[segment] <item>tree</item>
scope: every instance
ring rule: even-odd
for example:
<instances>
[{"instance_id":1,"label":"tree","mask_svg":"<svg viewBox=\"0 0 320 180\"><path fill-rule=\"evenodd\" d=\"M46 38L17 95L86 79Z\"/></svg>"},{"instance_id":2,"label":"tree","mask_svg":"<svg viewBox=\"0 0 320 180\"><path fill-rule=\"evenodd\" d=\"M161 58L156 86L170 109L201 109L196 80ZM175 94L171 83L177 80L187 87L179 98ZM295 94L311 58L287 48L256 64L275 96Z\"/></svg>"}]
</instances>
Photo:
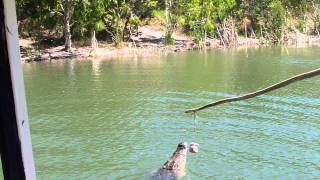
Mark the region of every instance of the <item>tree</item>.
<instances>
[{"instance_id":1,"label":"tree","mask_svg":"<svg viewBox=\"0 0 320 180\"><path fill-rule=\"evenodd\" d=\"M72 0L63 0L62 4L63 16L63 22L65 42L65 50L67 51L71 51L71 46L72 44L71 37L70 22L71 18L72 4Z\"/></svg>"},{"instance_id":2,"label":"tree","mask_svg":"<svg viewBox=\"0 0 320 180\"><path fill-rule=\"evenodd\" d=\"M17 12L19 23L19 30L21 35L32 37L37 40L41 40L45 36L55 34L56 38L64 37L65 49L69 51L72 45L72 39L77 40L90 37L93 47L96 42L95 34L103 34L111 37L116 46L121 46L122 42L130 39L132 27L136 27L147 21L152 15L155 10L162 13L165 20L165 44L174 44L174 40L172 37L173 31L178 27L184 30L185 33L194 37L199 45L206 41L206 37L213 37L219 35L228 41L227 34L235 34L239 33L243 35L250 33L254 35L256 34L269 42L275 43L284 42L289 32L319 33L319 0L265 0L261 1L253 0L144 0L60 0L56 1L46 0L17 0ZM231 27L232 33L228 32ZM313 23L309 22L311 18Z\"/></svg>"},{"instance_id":3,"label":"tree","mask_svg":"<svg viewBox=\"0 0 320 180\"><path fill-rule=\"evenodd\" d=\"M104 0L105 7L105 11L106 13L102 19L104 23L107 28L106 29L112 37L114 42L115 42L116 46L121 46L122 42L123 42L127 32L128 27L131 23L135 24L139 24L140 18L146 18L151 16L152 9L156 7L158 1L152 0L127 0L129 1L121 0Z\"/></svg>"},{"instance_id":4,"label":"tree","mask_svg":"<svg viewBox=\"0 0 320 180\"><path fill-rule=\"evenodd\" d=\"M90 36L91 47L95 49L98 45L98 43L96 37L96 32L99 32L105 30L106 28L102 20L105 13L104 2L103 0L87 1L89 0L80 0L74 5L74 9L73 18L74 22L72 33L78 37L83 37Z\"/></svg>"}]
</instances>

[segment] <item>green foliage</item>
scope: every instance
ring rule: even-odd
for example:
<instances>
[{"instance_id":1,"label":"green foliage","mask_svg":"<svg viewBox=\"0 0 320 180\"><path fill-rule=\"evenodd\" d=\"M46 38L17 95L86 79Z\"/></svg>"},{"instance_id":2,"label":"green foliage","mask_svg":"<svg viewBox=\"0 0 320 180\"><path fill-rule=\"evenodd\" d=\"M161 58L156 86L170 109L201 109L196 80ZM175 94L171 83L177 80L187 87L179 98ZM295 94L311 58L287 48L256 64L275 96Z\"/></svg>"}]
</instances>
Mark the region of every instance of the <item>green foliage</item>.
<instances>
[{"instance_id":1,"label":"green foliage","mask_svg":"<svg viewBox=\"0 0 320 180\"><path fill-rule=\"evenodd\" d=\"M55 1L46 0L40 1L42 0L18 0L16 4L17 8L17 13L19 24L19 30L25 34L26 34L34 38L40 38L41 34L45 30L61 29L60 22L61 22L59 16L56 12L58 8L59 4L59 3Z\"/></svg>"},{"instance_id":2,"label":"green foliage","mask_svg":"<svg viewBox=\"0 0 320 180\"><path fill-rule=\"evenodd\" d=\"M77 0L75 1L74 2L74 9L72 19L73 25L72 29L73 31L73 35L76 37L81 37L87 35L91 31L96 31L98 32L106 29L106 27L103 22L102 18L105 12L103 0L88 1L90 0Z\"/></svg>"},{"instance_id":3,"label":"green foliage","mask_svg":"<svg viewBox=\"0 0 320 180\"><path fill-rule=\"evenodd\" d=\"M105 30L106 28L105 24L100 20L96 22L94 28L97 32Z\"/></svg>"},{"instance_id":4,"label":"green foliage","mask_svg":"<svg viewBox=\"0 0 320 180\"><path fill-rule=\"evenodd\" d=\"M175 44L175 40L172 36L171 34L167 34L165 35L164 44L167 45L174 45Z\"/></svg>"},{"instance_id":5,"label":"green foliage","mask_svg":"<svg viewBox=\"0 0 320 180\"><path fill-rule=\"evenodd\" d=\"M153 11L152 12L152 17L154 17L163 22L164 24L166 22L165 13L163 10L155 10Z\"/></svg>"},{"instance_id":6,"label":"green foliage","mask_svg":"<svg viewBox=\"0 0 320 180\"><path fill-rule=\"evenodd\" d=\"M130 17L129 21L129 25L134 26L140 26L142 23L140 19L136 16L132 17Z\"/></svg>"},{"instance_id":7,"label":"green foliage","mask_svg":"<svg viewBox=\"0 0 320 180\"><path fill-rule=\"evenodd\" d=\"M275 37L280 38L281 34L285 27L284 25L285 21L285 10L280 0L273 0L268 6L268 14L266 18L267 22L266 26L269 29L273 28L274 29L272 33L273 33Z\"/></svg>"},{"instance_id":8,"label":"green foliage","mask_svg":"<svg viewBox=\"0 0 320 180\"><path fill-rule=\"evenodd\" d=\"M234 19L236 28L239 34L243 34L244 27L243 23L245 18L250 20L249 27L254 31L256 35L270 38L274 41L279 41L284 35L294 28L300 31L307 29L312 33L318 30L320 22L319 0L265 0L261 1L255 0L72 0L71 27L72 37L78 39L86 38L90 36L90 32L95 31L106 36L110 36L116 45L120 45L130 34L128 30L131 26L135 28L142 25L149 17L154 17L166 26L165 44L174 44L174 40L172 36L173 31L178 27L188 34L194 37L201 44L206 37L212 37L216 36L216 28L223 28L223 23L225 19L230 18ZM63 0L51 1L53 0L17 0L17 12L19 23L19 30L21 35L28 36L38 39L43 35L52 34L62 37L63 33ZM307 23L308 18L312 20L313 24ZM169 11L166 17L166 10Z\"/></svg>"},{"instance_id":9,"label":"green foliage","mask_svg":"<svg viewBox=\"0 0 320 180\"><path fill-rule=\"evenodd\" d=\"M176 20L177 24L183 27L185 32L190 35L196 38L196 42L200 44L203 43L204 38L208 36L215 37L215 31L217 24L221 23L223 19L231 14L234 8L235 4L235 0L218 0L214 1L210 0L184 0L179 2L178 8L179 10L173 11L176 15Z\"/></svg>"}]
</instances>

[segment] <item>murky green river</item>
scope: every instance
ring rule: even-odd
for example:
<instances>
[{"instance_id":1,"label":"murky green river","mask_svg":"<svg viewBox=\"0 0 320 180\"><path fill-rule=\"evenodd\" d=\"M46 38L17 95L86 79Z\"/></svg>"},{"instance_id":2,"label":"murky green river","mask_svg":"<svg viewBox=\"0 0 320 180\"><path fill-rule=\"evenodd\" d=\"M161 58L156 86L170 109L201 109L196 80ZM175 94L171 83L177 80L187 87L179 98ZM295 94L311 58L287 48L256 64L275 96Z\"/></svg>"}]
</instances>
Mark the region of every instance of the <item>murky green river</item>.
<instances>
[{"instance_id":1,"label":"murky green river","mask_svg":"<svg viewBox=\"0 0 320 180\"><path fill-rule=\"evenodd\" d=\"M187 172L185 179L316 179L320 177L320 77L307 80L253 99L219 106L199 113L195 122L191 116L184 113L186 109L205 104L219 99L242 94L262 88L294 75L320 67L320 48L287 49L278 47L274 48L231 50L218 50L203 52L190 52L167 55L98 61L59 61L24 64L24 74L34 154L38 179L48 180L93 179L146 179L166 161L181 141L200 143L200 152L196 154L188 154Z\"/></svg>"}]
</instances>

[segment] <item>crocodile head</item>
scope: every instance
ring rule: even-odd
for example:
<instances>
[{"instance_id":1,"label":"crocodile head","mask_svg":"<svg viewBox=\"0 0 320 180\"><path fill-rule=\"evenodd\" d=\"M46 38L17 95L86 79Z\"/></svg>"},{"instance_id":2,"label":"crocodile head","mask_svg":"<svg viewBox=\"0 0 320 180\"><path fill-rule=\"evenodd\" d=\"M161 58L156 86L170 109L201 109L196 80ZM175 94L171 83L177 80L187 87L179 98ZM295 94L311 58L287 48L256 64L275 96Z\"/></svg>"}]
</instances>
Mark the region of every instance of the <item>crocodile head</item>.
<instances>
[{"instance_id":1,"label":"crocodile head","mask_svg":"<svg viewBox=\"0 0 320 180\"><path fill-rule=\"evenodd\" d=\"M188 149L188 144L186 142L183 142L179 143L176 150L170 158L162 167L163 169L172 170L178 170L185 169L186 159L186 157Z\"/></svg>"},{"instance_id":2,"label":"crocodile head","mask_svg":"<svg viewBox=\"0 0 320 180\"><path fill-rule=\"evenodd\" d=\"M186 142L183 142L179 143L175 151L172 155L166 162L157 172L153 178L153 179L160 180L165 180L163 179L170 180L176 180L186 175L186 159L188 150L193 153L199 152L198 151L198 147L199 145L195 143L191 143L189 148L187 143Z\"/></svg>"}]
</instances>

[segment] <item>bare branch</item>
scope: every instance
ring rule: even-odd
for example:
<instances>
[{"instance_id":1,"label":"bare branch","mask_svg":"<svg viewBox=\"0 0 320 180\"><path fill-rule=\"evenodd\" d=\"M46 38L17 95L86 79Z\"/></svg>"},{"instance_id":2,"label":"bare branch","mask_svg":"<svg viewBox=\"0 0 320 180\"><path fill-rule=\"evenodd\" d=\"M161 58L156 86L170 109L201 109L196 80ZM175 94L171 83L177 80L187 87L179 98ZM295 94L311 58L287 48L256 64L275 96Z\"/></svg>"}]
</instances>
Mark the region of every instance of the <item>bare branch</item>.
<instances>
[{"instance_id":1,"label":"bare branch","mask_svg":"<svg viewBox=\"0 0 320 180\"><path fill-rule=\"evenodd\" d=\"M226 103L231 102L243 100L255 97L269 92L286 86L297 81L299 81L310 78L320 75L320 68L304 73L300 74L280 82L272 85L263 89L253 92L240 96L228 98L223 99L203 106L185 111L185 113L195 113L197 112L205 109L211 107Z\"/></svg>"}]
</instances>

